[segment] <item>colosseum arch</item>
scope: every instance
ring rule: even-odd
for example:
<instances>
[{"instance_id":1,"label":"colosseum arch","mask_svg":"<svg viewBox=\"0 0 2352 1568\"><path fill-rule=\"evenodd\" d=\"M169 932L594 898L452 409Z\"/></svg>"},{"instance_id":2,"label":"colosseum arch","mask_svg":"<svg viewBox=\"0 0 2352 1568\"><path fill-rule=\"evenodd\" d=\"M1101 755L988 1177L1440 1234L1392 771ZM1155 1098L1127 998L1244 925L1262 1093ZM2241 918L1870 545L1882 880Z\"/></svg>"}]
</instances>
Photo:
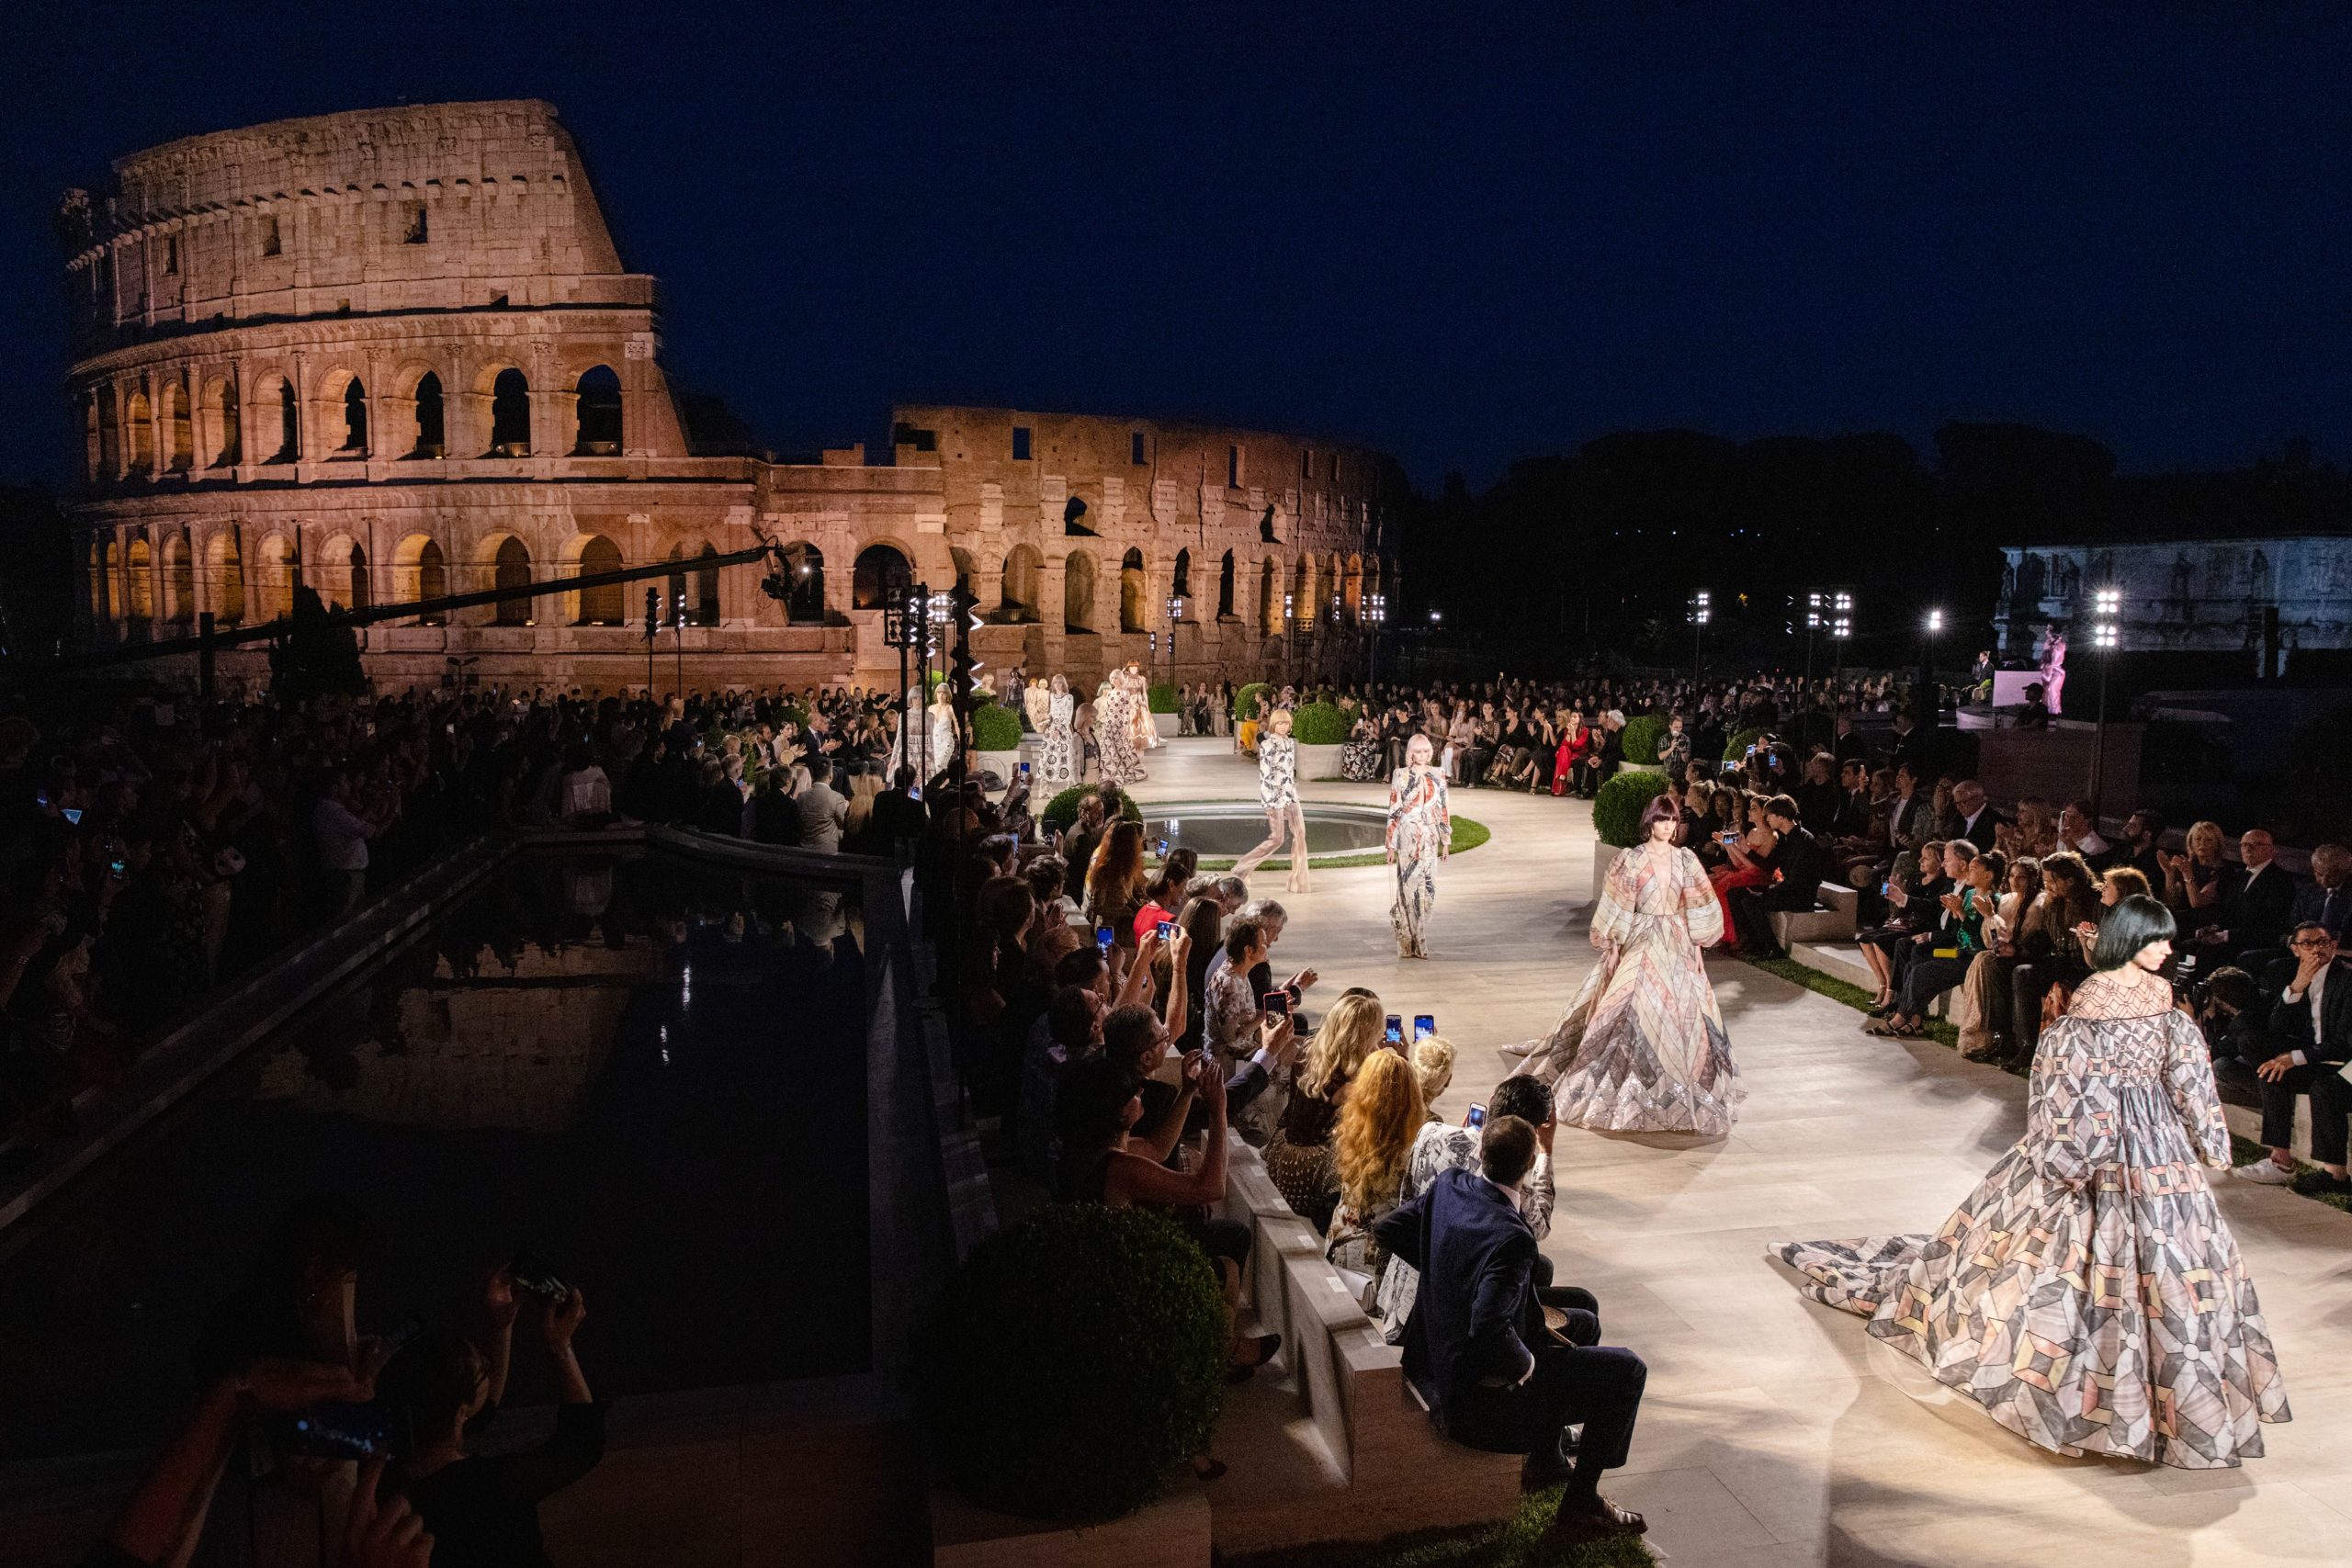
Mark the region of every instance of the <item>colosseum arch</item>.
<instances>
[{"instance_id":1,"label":"colosseum arch","mask_svg":"<svg viewBox=\"0 0 2352 1568\"><path fill-rule=\"evenodd\" d=\"M295 587L300 580L300 561L299 545L285 535L274 531L264 537L259 545L256 609L261 621L267 622L291 616Z\"/></svg>"},{"instance_id":2,"label":"colosseum arch","mask_svg":"<svg viewBox=\"0 0 2352 1568\"><path fill-rule=\"evenodd\" d=\"M447 557L440 544L429 535L419 533L405 536L395 548L393 591L396 604L442 598L450 592ZM431 626L447 626L447 611L435 610L423 613L417 618L416 625Z\"/></svg>"},{"instance_id":3,"label":"colosseum arch","mask_svg":"<svg viewBox=\"0 0 2352 1568\"><path fill-rule=\"evenodd\" d=\"M166 586L165 597L168 618L176 625L194 624L198 615L194 550L187 529L175 529L166 537L164 548L164 571Z\"/></svg>"},{"instance_id":4,"label":"colosseum arch","mask_svg":"<svg viewBox=\"0 0 2352 1568\"><path fill-rule=\"evenodd\" d=\"M875 543L864 547L856 557L853 568L853 609L880 610L913 585L914 576L910 556L889 543Z\"/></svg>"},{"instance_id":5,"label":"colosseum arch","mask_svg":"<svg viewBox=\"0 0 2352 1568\"><path fill-rule=\"evenodd\" d=\"M232 523L215 531L208 545L206 576L217 624L226 626L241 625L244 618L246 596L243 555L238 526Z\"/></svg>"},{"instance_id":6,"label":"colosseum arch","mask_svg":"<svg viewBox=\"0 0 2352 1568\"><path fill-rule=\"evenodd\" d=\"M1064 628L1066 632L1091 633L1094 628L1097 570L1093 557L1084 550L1071 550L1066 555L1064 562Z\"/></svg>"},{"instance_id":7,"label":"colosseum arch","mask_svg":"<svg viewBox=\"0 0 2352 1568\"><path fill-rule=\"evenodd\" d=\"M1277 563L1271 556L1261 562L1258 603L1261 637L1270 637L1279 635L1282 629L1282 588Z\"/></svg>"},{"instance_id":8,"label":"colosseum arch","mask_svg":"<svg viewBox=\"0 0 2352 1568\"><path fill-rule=\"evenodd\" d=\"M1295 626L1311 626L1317 616L1315 567L1312 556L1301 556L1295 564L1290 589L1292 600L1290 619Z\"/></svg>"},{"instance_id":9,"label":"colosseum arch","mask_svg":"<svg viewBox=\"0 0 2352 1568\"><path fill-rule=\"evenodd\" d=\"M574 602L570 605L571 621L580 626L622 626L626 619L626 584L611 583L582 589L565 597ZM579 576L620 571L625 564L618 546L601 533L581 538L572 563Z\"/></svg>"},{"instance_id":10,"label":"colosseum arch","mask_svg":"<svg viewBox=\"0 0 2352 1568\"><path fill-rule=\"evenodd\" d=\"M265 422L263 442L266 446L274 440L268 456L260 460L268 463L287 463L300 460L302 449L299 402L291 381L282 374L270 374L258 382L255 401Z\"/></svg>"},{"instance_id":11,"label":"colosseum arch","mask_svg":"<svg viewBox=\"0 0 2352 1568\"><path fill-rule=\"evenodd\" d=\"M582 456L620 456L623 450L623 416L622 389L618 376L607 366L599 364L582 373L575 384L575 441L571 451Z\"/></svg>"},{"instance_id":12,"label":"colosseum arch","mask_svg":"<svg viewBox=\"0 0 2352 1568\"><path fill-rule=\"evenodd\" d=\"M1120 630L1126 633L1142 632L1148 628L1148 609L1147 602L1147 575L1143 555L1139 548L1130 547L1123 558L1120 576Z\"/></svg>"},{"instance_id":13,"label":"colosseum arch","mask_svg":"<svg viewBox=\"0 0 2352 1568\"><path fill-rule=\"evenodd\" d=\"M490 400L490 436L488 456L501 457L521 457L529 456L532 449L532 414L528 379L518 367L507 366L484 371L482 380Z\"/></svg>"},{"instance_id":14,"label":"colosseum arch","mask_svg":"<svg viewBox=\"0 0 2352 1568\"><path fill-rule=\"evenodd\" d=\"M320 552L318 570L309 575L326 608L365 609L372 600L365 548L348 535L338 534L328 540Z\"/></svg>"},{"instance_id":15,"label":"colosseum arch","mask_svg":"<svg viewBox=\"0 0 2352 1568\"><path fill-rule=\"evenodd\" d=\"M720 571L717 567L704 566L689 570L684 563L718 555L714 545L697 539L684 541L671 548L668 559L680 564L667 578L667 610L673 612L682 594L685 595L685 625L713 627L721 624Z\"/></svg>"},{"instance_id":16,"label":"colosseum arch","mask_svg":"<svg viewBox=\"0 0 2352 1568\"><path fill-rule=\"evenodd\" d=\"M1344 570L1342 558L1337 552L1332 552L1327 559L1319 563L1317 614L1327 624L1338 625L1341 618L1340 609L1343 594L1342 582Z\"/></svg>"},{"instance_id":17,"label":"colosseum arch","mask_svg":"<svg viewBox=\"0 0 2352 1568\"><path fill-rule=\"evenodd\" d=\"M822 625L827 612L825 591L824 558L820 549L807 541L794 541L780 547L787 591L785 602L787 623Z\"/></svg>"},{"instance_id":18,"label":"colosseum arch","mask_svg":"<svg viewBox=\"0 0 2352 1568\"><path fill-rule=\"evenodd\" d=\"M227 377L214 377L206 386L203 400L203 446L210 455L209 467L229 467L243 461L241 414L236 381Z\"/></svg>"},{"instance_id":19,"label":"colosseum arch","mask_svg":"<svg viewBox=\"0 0 2352 1568\"><path fill-rule=\"evenodd\" d=\"M130 619L137 624L150 623L154 617L153 590L154 582L153 547L142 536L131 540L125 554L125 604Z\"/></svg>"},{"instance_id":20,"label":"colosseum arch","mask_svg":"<svg viewBox=\"0 0 2352 1568\"><path fill-rule=\"evenodd\" d=\"M196 443L188 393L184 380L175 379L165 395L165 422L169 448L167 464L173 471L187 472L195 467Z\"/></svg>"},{"instance_id":21,"label":"colosseum arch","mask_svg":"<svg viewBox=\"0 0 2352 1568\"><path fill-rule=\"evenodd\" d=\"M128 473L133 476L148 476L153 474L155 462L154 432L152 402L144 388L141 387L130 393L126 408L125 421L127 427L129 456Z\"/></svg>"},{"instance_id":22,"label":"colosseum arch","mask_svg":"<svg viewBox=\"0 0 2352 1568\"><path fill-rule=\"evenodd\" d=\"M1350 626L1360 625L1364 584L1364 563L1361 555L1351 554L1346 559L1342 578L1342 593L1343 620Z\"/></svg>"},{"instance_id":23,"label":"colosseum arch","mask_svg":"<svg viewBox=\"0 0 2352 1568\"><path fill-rule=\"evenodd\" d=\"M527 587L533 581L531 551L522 539L511 534L493 535L482 542L479 570L485 579L484 587L502 591ZM491 606L490 624L503 626L531 626L535 621L535 602L527 596L499 600Z\"/></svg>"},{"instance_id":24,"label":"colosseum arch","mask_svg":"<svg viewBox=\"0 0 2352 1568\"><path fill-rule=\"evenodd\" d=\"M1189 548L1180 548L1174 559L1170 592L1173 596L1189 598L1193 595L1190 581L1191 557Z\"/></svg>"},{"instance_id":25,"label":"colosseum arch","mask_svg":"<svg viewBox=\"0 0 2352 1568\"><path fill-rule=\"evenodd\" d=\"M103 625L110 619L112 555L110 542L95 538L91 541L86 566L86 581L89 609L93 624Z\"/></svg>"},{"instance_id":26,"label":"colosseum arch","mask_svg":"<svg viewBox=\"0 0 2352 1568\"><path fill-rule=\"evenodd\" d=\"M439 458L447 453L447 425L445 395L441 379L435 371L424 367L406 393L413 417L410 446L405 456L415 458Z\"/></svg>"},{"instance_id":27,"label":"colosseum arch","mask_svg":"<svg viewBox=\"0 0 2352 1568\"><path fill-rule=\"evenodd\" d=\"M1236 581L1236 558L1233 551L1229 549L1224 553L1220 562L1217 617L1220 621L1235 618Z\"/></svg>"},{"instance_id":28,"label":"colosseum arch","mask_svg":"<svg viewBox=\"0 0 2352 1568\"><path fill-rule=\"evenodd\" d=\"M102 467L104 446L98 422L97 402L94 393L86 390L75 395L74 406L83 431L85 482L96 485L107 477Z\"/></svg>"},{"instance_id":29,"label":"colosseum arch","mask_svg":"<svg viewBox=\"0 0 2352 1568\"><path fill-rule=\"evenodd\" d=\"M332 427L339 436L335 449L342 455L366 457L370 450L370 411L365 384L357 375L351 375L343 379L338 392L329 405L332 412L339 404L339 422Z\"/></svg>"},{"instance_id":30,"label":"colosseum arch","mask_svg":"<svg viewBox=\"0 0 2352 1568\"><path fill-rule=\"evenodd\" d=\"M120 476L121 433L118 421L119 401L115 389L109 384L102 384L96 390L94 401L98 440L98 479L110 480Z\"/></svg>"},{"instance_id":31,"label":"colosseum arch","mask_svg":"<svg viewBox=\"0 0 2352 1568\"><path fill-rule=\"evenodd\" d=\"M1033 624L1039 619L1041 558L1036 548L1024 543L1015 545L1007 552L1001 571L1000 602L994 619L1002 624Z\"/></svg>"}]
</instances>

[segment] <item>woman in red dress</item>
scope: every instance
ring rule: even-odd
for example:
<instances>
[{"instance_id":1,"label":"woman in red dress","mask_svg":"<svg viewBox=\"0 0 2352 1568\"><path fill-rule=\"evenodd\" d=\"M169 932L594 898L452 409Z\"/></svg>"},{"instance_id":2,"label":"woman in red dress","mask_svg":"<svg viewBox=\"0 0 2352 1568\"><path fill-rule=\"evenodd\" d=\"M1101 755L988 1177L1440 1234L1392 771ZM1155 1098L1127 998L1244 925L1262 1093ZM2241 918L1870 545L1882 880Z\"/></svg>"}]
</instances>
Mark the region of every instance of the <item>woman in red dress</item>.
<instances>
[{"instance_id":1,"label":"woman in red dress","mask_svg":"<svg viewBox=\"0 0 2352 1568\"><path fill-rule=\"evenodd\" d=\"M1738 943L1728 908L1727 895L1733 888L1761 886L1771 879L1779 839L1764 818L1761 796L1750 798L1747 810L1748 825L1745 837L1727 832L1717 836L1727 860L1708 874L1719 903L1724 906L1724 936L1721 945L1724 952L1738 952Z\"/></svg>"},{"instance_id":2,"label":"woman in red dress","mask_svg":"<svg viewBox=\"0 0 2352 1568\"><path fill-rule=\"evenodd\" d=\"M1589 748L1590 740L1579 711L1570 707L1566 710L1560 740L1555 753L1552 792L1555 797L1563 796L1568 786L1572 768Z\"/></svg>"}]
</instances>

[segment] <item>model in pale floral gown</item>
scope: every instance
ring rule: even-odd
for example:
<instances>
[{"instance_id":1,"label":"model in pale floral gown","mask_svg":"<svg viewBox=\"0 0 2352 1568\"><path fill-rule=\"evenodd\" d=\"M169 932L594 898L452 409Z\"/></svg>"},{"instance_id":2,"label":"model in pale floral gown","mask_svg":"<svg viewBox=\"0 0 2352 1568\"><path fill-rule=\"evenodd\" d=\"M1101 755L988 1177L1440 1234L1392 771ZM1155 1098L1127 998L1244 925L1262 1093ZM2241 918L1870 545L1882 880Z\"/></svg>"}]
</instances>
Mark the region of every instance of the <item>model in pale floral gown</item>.
<instances>
[{"instance_id":1,"label":"model in pale floral gown","mask_svg":"<svg viewBox=\"0 0 2352 1568\"><path fill-rule=\"evenodd\" d=\"M2232 1148L2202 1036L2159 973L2176 928L2169 911L2151 897L2127 897L2104 916L2089 976L2077 990L2065 1016L2042 1034L2033 1066L2025 1134L1935 1234L1777 1245L1770 1253L1801 1272L1810 1297L1870 1317L1868 1333L1923 1363L1939 1382L1973 1399L2001 1426L2055 1452L2145 1460L2187 1469L2230 1468L2265 1453L2260 1424L2290 1419L2283 1382L2252 1280L2199 1166L2228 1169Z\"/></svg>"},{"instance_id":2,"label":"model in pale floral gown","mask_svg":"<svg viewBox=\"0 0 2352 1568\"><path fill-rule=\"evenodd\" d=\"M1697 857L1674 842L1679 817L1671 797L1660 795L1646 807L1638 830L1639 842L1611 862L1589 931L1600 958L1552 1034L1530 1047L1528 1071L1553 1083L1559 1122L1596 1131L1729 1134L1743 1092L1724 1027L1701 952L1723 938L1722 908Z\"/></svg>"},{"instance_id":3,"label":"model in pale floral gown","mask_svg":"<svg viewBox=\"0 0 2352 1568\"><path fill-rule=\"evenodd\" d=\"M1426 735L1416 735L1407 749L1407 766L1393 774L1386 832L1386 862L1396 869L1396 884L1391 914L1400 956L1426 959L1425 926L1434 906L1436 866L1450 855L1452 826L1446 776L1432 764L1434 750Z\"/></svg>"},{"instance_id":4,"label":"model in pale floral gown","mask_svg":"<svg viewBox=\"0 0 2352 1568\"><path fill-rule=\"evenodd\" d=\"M1099 756L1100 783L1109 786L1125 787L1147 776L1138 758L1134 729L1135 708L1137 699L1123 670L1114 670L1095 701L1095 737Z\"/></svg>"},{"instance_id":5,"label":"model in pale floral gown","mask_svg":"<svg viewBox=\"0 0 2352 1568\"><path fill-rule=\"evenodd\" d=\"M1042 784L1056 791L1080 782L1082 764L1080 744L1075 728L1076 703L1063 674L1052 675L1048 689L1033 685L1029 690L1045 695L1044 718L1038 727L1042 739L1037 774Z\"/></svg>"},{"instance_id":6,"label":"model in pale floral gown","mask_svg":"<svg viewBox=\"0 0 2352 1568\"><path fill-rule=\"evenodd\" d=\"M1292 715L1277 709L1260 739L1258 751L1261 801L1271 829L1268 838L1236 863L1232 874L1246 877L1290 839L1288 892L1309 892L1309 857L1305 819L1296 781L1297 747L1291 734Z\"/></svg>"}]
</instances>

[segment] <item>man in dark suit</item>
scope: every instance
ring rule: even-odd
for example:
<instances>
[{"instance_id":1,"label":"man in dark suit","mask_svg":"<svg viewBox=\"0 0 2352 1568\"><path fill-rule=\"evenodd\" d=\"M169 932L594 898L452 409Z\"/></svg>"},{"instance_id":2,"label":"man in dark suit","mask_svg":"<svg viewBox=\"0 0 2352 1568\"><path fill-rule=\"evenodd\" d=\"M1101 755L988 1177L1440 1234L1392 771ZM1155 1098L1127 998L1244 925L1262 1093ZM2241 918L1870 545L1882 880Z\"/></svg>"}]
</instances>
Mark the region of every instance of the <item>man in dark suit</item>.
<instances>
[{"instance_id":1,"label":"man in dark suit","mask_svg":"<svg viewBox=\"0 0 2352 1568\"><path fill-rule=\"evenodd\" d=\"M1727 901L1741 953L1764 957L1784 957L1769 919L1773 911L1803 912L1815 908L1819 885L1832 869L1828 851L1801 821L1799 808L1791 795L1774 795L1764 805L1764 816L1779 840L1769 859L1767 883L1760 886L1733 888Z\"/></svg>"},{"instance_id":2,"label":"man in dark suit","mask_svg":"<svg viewBox=\"0 0 2352 1568\"><path fill-rule=\"evenodd\" d=\"M2290 1146L2296 1097L2308 1093L2312 1101L2312 1154L2324 1171L2317 1190L2352 1194L2352 1179L2346 1170L2347 1117L2352 1117L2352 1086L2340 1074L2352 1056L2352 966L2338 960L2335 940L2323 926L2313 923L2296 928L2290 945L2296 963L2295 974L2271 1012L2271 1033L2292 1045L2256 1067L2262 1089L2262 1141L2270 1147L2269 1157L2238 1168L2239 1178L2265 1185L2288 1185L2296 1179Z\"/></svg>"},{"instance_id":3,"label":"man in dark suit","mask_svg":"<svg viewBox=\"0 0 2352 1568\"><path fill-rule=\"evenodd\" d=\"M2323 927L2341 944L2345 936L2348 915L2352 915L2352 886L2347 886L2347 875L2352 874L2352 849L2333 842L2317 845L2309 856L2313 881L2297 892L2291 916L2297 925L2317 924Z\"/></svg>"},{"instance_id":4,"label":"man in dark suit","mask_svg":"<svg viewBox=\"0 0 2352 1568\"><path fill-rule=\"evenodd\" d=\"M2291 874L2275 862L2275 845L2270 832L2251 828L2240 836L2241 869L2225 876L2216 905L2214 923L2196 933L2195 939L2209 953L2217 951L2225 955L2215 962L2233 962L2260 976L2277 956L2291 920L2297 890Z\"/></svg>"},{"instance_id":5,"label":"man in dark suit","mask_svg":"<svg viewBox=\"0 0 2352 1568\"><path fill-rule=\"evenodd\" d=\"M876 833L902 850L920 838L928 819L923 804L912 795L917 777L912 766L902 764L894 772L892 787L876 795L871 818Z\"/></svg>"},{"instance_id":6,"label":"man in dark suit","mask_svg":"<svg viewBox=\"0 0 2352 1568\"><path fill-rule=\"evenodd\" d=\"M1374 1223L1379 1245L1419 1271L1415 1306L1406 1330L1403 1370L1430 1403L1435 1422L1452 1439L1486 1451L1525 1453L1521 1488L1531 1492L1565 1481L1563 1497L1546 1536L1572 1542L1644 1531L1645 1520L1600 1496L1600 1472L1625 1464L1647 1371L1639 1357L1625 1348L1570 1344L1544 1328L1537 1277L1546 1272L1533 1232L1520 1213L1513 1193L1535 1162L1535 1129L1517 1116L1492 1119L1481 1137L1479 1172L1442 1171L1421 1193ZM1580 1422L1584 1429L1571 1455L1566 1428Z\"/></svg>"},{"instance_id":7,"label":"man in dark suit","mask_svg":"<svg viewBox=\"0 0 2352 1568\"><path fill-rule=\"evenodd\" d=\"M1970 842L1980 852L1992 850L1996 843L1996 828L2004 819L1989 805L1986 792L1975 779L1962 779L1954 786L1953 802L1962 818L1962 827L1956 836Z\"/></svg>"}]
</instances>

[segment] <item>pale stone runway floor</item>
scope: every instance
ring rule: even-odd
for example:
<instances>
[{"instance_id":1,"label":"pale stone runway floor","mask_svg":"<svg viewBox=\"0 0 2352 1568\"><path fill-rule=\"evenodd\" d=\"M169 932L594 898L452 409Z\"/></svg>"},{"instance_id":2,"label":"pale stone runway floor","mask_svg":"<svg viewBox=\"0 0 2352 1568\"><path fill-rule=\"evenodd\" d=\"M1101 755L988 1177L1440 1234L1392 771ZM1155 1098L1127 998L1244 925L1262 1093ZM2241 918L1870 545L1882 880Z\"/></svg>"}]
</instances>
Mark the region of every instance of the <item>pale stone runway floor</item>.
<instances>
[{"instance_id":1,"label":"pale stone runway floor","mask_svg":"<svg viewBox=\"0 0 2352 1568\"><path fill-rule=\"evenodd\" d=\"M1763 1252L1767 1242L1934 1228L2022 1128L2025 1083L1928 1042L1880 1042L1859 1032L1860 1014L1727 958L1709 964L1748 1093L1729 1140L1606 1137L1563 1128L1555 1150L1560 1198L1548 1248L1560 1279L1598 1292L1610 1340L1637 1349L1652 1369L1632 1464L1609 1491L1652 1520L1652 1540L1675 1565L1757 1568L1815 1564L2064 1564L2066 1568L2203 1568L2211 1564L2352 1563L2352 1217L2289 1193L2217 1180L2223 1209L2248 1258L2287 1379L2295 1421L2265 1428L2269 1455L2237 1471L2198 1472L2051 1456L2006 1433L1967 1403L1940 1402L1922 1371L1867 1341L1861 1319L1809 1303ZM1255 879L1294 912L1275 968L1317 967L1324 1001L1348 985L1371 986L1395 1013L1430 1011L1461 1053L1456 1078L1439 1109L1455 1120L1510 1069L1495 1046L1548 1031L1592 959L1584 933L1594 843L1584 803L1482 790L1456 792L1455 810L1488 824L1494 840L1443 867L1426 963L1397 960L1387 923L1387 872L1380 867L1317 872L1311 894L1283 895L1281 872ZM1181 740L1150 753L1140 799L1254 799L1254 767L1219 740ZM1385 801L1385 788L1322 782L1306 786L1309 800Z\"/></svg>"}]
</instances>

